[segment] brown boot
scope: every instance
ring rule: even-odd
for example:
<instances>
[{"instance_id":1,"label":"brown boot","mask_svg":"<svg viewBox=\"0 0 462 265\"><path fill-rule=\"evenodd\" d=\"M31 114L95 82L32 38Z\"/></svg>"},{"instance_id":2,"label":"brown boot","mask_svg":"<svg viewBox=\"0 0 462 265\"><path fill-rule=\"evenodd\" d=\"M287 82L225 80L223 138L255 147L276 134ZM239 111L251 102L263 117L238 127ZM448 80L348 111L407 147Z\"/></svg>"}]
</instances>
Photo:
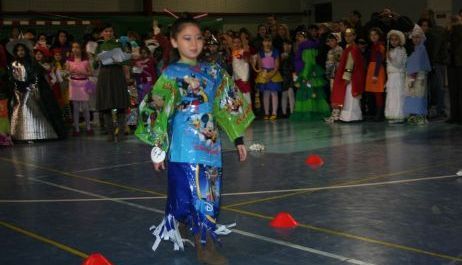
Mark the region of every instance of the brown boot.
<instances>
[{"instance_id":1,"label":"brown boot","mask_svg":"<svg viewBox=\"0 0 462 265\"><path fill-rule=\"evenodd\" d=\"M118 112L117 115L117 122L118 128L117 126L118 131L116 135L116 142L120 142L125 140L125 134L126 116L124 112Z\"/></svg>"},{"instance_id":2,"label":"brown boot","mask_svg":"<svg viewBox=\"0 0 462 265\"><path fill-rule=\"evenodd\" d=\"M209 265L227 265L229 264L228 259L219 253L217 251L213 240L208 234L207 237L207 241L204 247L200 241L200 233L199 233L194 236L195 238L195 244L197 253L197 257L198 261L204 264Z\"/></svg>"},{"instance_id":3,"label":"brown boot","mask_svg":"<svg viewBox=\"0 0 462 265\"><path fill-rule=\"evenodd\" d=\"M180 222L178 226L178 229L180 234L182 238L183 239L187 239L188 237L188 230L187 226L183 223Z\"/></svg>"},{"instance_id":4,"label":"brown boot","mask_svg":"<svg viewBox=\"0 0 462 265\"><path fill-rule=\"evenodd\" d=\"M113 124L112 113L110 112L106 112L108 113L104 113L104 117L105 127L107 131L107 141L110 142L114 142L115 139L114 134L114 128Z\"/></svg>"}]
</instances>

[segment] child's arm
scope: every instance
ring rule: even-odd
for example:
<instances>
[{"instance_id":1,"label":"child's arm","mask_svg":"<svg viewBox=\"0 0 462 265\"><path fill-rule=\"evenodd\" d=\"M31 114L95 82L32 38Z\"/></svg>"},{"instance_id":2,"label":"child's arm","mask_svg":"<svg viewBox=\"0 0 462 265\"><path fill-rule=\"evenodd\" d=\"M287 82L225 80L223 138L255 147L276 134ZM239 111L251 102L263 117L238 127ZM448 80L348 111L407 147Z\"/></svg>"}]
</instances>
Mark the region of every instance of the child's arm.
<instances>
[{"instance_id":1,"label":"child's arm","mask_svg":"<svg viewBox=\"0 0 462 265\"><path fill-rule=\"evenodd\" d=\"M268 79L270 79L276 74L279 69L280 62L280 58L278 56L275 60L275 62L274 69L270 72L268 74Z\"/></svg>"},{"instance_id":2,"label":"child's arm","mask_svg":"<svg viewBox=\"0 0 462 265\"><path fill-rule=\"evenodd\" d=\"M258 73L261 72L261 60L259 56L257 55L255 55L255 59L251 61L253 62L251 63L253 70Z\"/></svg>"},{"instance_id":3,"label":"child's arm","mask_svg":"<svg viewBox=\"0 0 462 265\"><path fill-rule=\"evenodd\" d=\"M87 73L88 76L92 76L93 74L93 70L89 61L88 62L88 63L86 67Z\"/></svg>"},{"instance_id":4,"label":"child's arm","mask_svg":"<svg viewBox=\"0 0 462 265\"><path fill-rule=\"evenodd\" d=\"M352 74L354 67L354 60L352 55L350 51L348 54L346 65L345 67L345 71L343 74L342 78L348 82L350 82L352 78Z\"/></svg>"},{"instance_id":5,"label":"child's arm","mask_svg":"<svg viewBox=\"0 0 462 265\"><path fill-rule=\"evenodd\" d=\"M376 63L374 71L373 80L373 82L376 82L378 78L379 73L382 66L383 60L384 62L383 54L384 50L382 46L379 52L378 50L375 55Z\"/></svg>"},{"instance_id":6,"label":"child's arm","mask_svg":"<svg viewBox=\"0 0 462 265\"><path fill-rule=\"evenodd\" d=\"M235 144L238 151L240 160L244 161L246 157L246 151L242 136L255 117L250 106L244 98L241 92L235 89L234 82L230 76L223 70L219 73L223 76L221 84L219 84L214 101L213 112L215 118L218 124L225 132L231 141Z\"/></svg>"},{"instance_id":7,"label":"child's arm","mask_svg":"<svg viewBox=\"0 0 462 265\"><path fill-rule=\"evenodd\" d=\"M156 170L165 169L164 161L169 148L168 123L170 118L174 113L176 104L179 99L179 95L177 86L175 80L169 79L164 73L156 82L152 90L148 93L140 104L139 109L139 114L138 125L135 134L140 140L154 147L151 156Z\"/></svg>"}]
</instances>

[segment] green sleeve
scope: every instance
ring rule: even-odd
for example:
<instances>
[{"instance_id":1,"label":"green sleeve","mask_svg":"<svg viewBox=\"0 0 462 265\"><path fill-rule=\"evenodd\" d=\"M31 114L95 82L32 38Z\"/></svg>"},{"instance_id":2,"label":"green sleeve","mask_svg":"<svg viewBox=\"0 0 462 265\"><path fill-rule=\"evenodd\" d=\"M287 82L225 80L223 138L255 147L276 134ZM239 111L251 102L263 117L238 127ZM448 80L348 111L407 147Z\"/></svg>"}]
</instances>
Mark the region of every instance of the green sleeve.
<instances>
[{"instance_id":1,"label":"green sleeve","mask_svg":"<svg viewBox=\"0 0 462 265\"><path fill-rule=\"evenodd\" d=\"M214 101L213 112L215 118L218 124L226 133L232 142L237 138L243 136L246 129L251 123L255 117L250 106L244 98L242 94L235 85L233 80L225 70L222 70L223 79L217 90Z\"/></svg>"},{"instance_id":2,"label":"green sleeve","mask_svg":"<svg viewBox=\"0 0 462 265\"><path fill-rule=\"evenodd\" d=\"M169 147L168 124L170 119L175 111L175 107L179 98L178 89L177 89L175 80L168 79L165 75L161 75L150 92L144 98L140 104L139 109L139 115L137 128L135 134L140 140L150 145L160 147L163 151L167 152Z\"/></svg>"}]
</instances>

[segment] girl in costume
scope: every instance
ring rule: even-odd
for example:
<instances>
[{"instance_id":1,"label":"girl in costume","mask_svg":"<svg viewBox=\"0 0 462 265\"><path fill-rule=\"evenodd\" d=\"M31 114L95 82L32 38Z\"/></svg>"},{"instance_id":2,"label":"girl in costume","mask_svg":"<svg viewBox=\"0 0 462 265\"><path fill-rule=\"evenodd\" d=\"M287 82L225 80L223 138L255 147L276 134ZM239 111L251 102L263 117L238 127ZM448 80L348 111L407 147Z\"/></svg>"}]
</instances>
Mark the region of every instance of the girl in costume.
<instances>
[{"instance_id":1,"label":"girl in costume","mask_svg":"<svg viewBox=\"0 0 462 265\"><path fill-rule=\"evenodd\" d=\"M52 50L53 57L52 66L51 81L52 87L55 97L58 101L62 110L64 119L67 123L71 121L71 113L69 97L69 90L68 73L65 69L65 64L66 60L63 56L64 51L59 48L56 48Z\"/></svg>"},{"instance_id":2,"label":"girl in costume","mask_svg":"<svg viewBox=\"0 0 462 265\"><path fill-rule=\"evenodd\" d=\"M355 43L356 34L354 29L348 28L345 32L346 47L343 52L335 77L331 98L332 114L330 120L333 122L339 120L346 122L358 121L362 120L362 115L360 103L361 94L364 92L365 70L364 61L359 48Z\"/></svg>"},{"instance_id":3,"label":"girl in costume","mask_svg":"<svg viewBox=\"0 0 462 265\"><path fill-rule=\"evenodd\" d=\"M279 52L272 47L272 40L271 35L266 35L263 40L263 48L259 51L257 59L256 69L254 69L258 74L255 81L258 89L263 92L264 111L265 113L264 120L277 120L278 102L278 92L281 91L283 79L279 71ZM270 96L272 103L272 116L269 115L270 107Z\"/></svg>"},{"instance_id":4,"label":"girl in costume","mask_svg":"<svg viewBox=\"0 0 462 265\"><path fill-rule=\"evenodd\" d=\"M135 75L136 85L138 97L138 104L150 90L155 82L157 78L155 66L156 66L154 59L151 54L150 50L144 45L140 50L140 57L134 63L133 71Z\"/></svg>"},{"instance_id":5,"label":"girl in costume","mask_svg":"<svg viewBox=\"0 0 462 265\"><path fill-rule=\"evenodd\" d=\"M218 253L214 246L217 239L217 219L219 211L222 172L221 145L217 125L221 127L236 145L241 162L246 159L246 150L241 136L254 118L250 106L236 87L232 79L223 68L216 64L199 63L197 59L202 50L204 42L198 21L188 18L178 18L171 28L171 40L173 47L178 50L180 58L178 62L170 64L159 78L153 88L140 105L140 119L135 135L143 141L154 146L151 155L156 170L166 169L164 159L167 158L168 178L168 196L165 216L159 226L151 228L156 239L153 247L155 251L162 239L173 241L175 250L183 249L183 239L186 235L180 233L186 227L194 235L198 260L206 264L228 264L227 259Z\"/></svg>"},{"instance_id":6,"label":"girl in costume","mask_svg":"<svg viewBox=\"0 0 462 265\"><path fill-rule=\"evenodd\" d=\"M286 118L288 117L287 108L288 106L291 115L294 111L295 104L294 85L294 57L292 51L292 42L287 39L283 41L283 51L281 55L281 72L283 79L283 89L281 102L282 106L281 106L283 117Z\"/></svg>"},{"instance_id":7,"label":"girl in costume","mask_svg":"<svg viewBox=\"0 0 462 265\"><path fill-rule=\"evenodd\" d=\"M404 114L408 117L408 123L420 125L427 123L426 114L427 116L427 73L431 71L431 67L428 55L424 43L426 39L425 34L419 26L416 25L410 36L414 45L414 50L410 56L408 57L406 70L407 74L406 78L404 110Z\"/></svg>"},{"instance_id":8,"label":"girl in costume","mask_svg":"<svg viewBox=\"0 0 462 265\"><path fill-rule=\"evenodd\" d=\"M403 122L405 117L404 114L404 97L407 55L404 47L405 43L405 36L401 31L393 30L388 33L387 37L390 48L387 54L387 74L388 78L386 84L387 92L385 108L385 117L389 123L396 123Z\"/></svg>"},{"instance_id":9,"label":"girl in costume","mask_svg":"<svg viewBox=\"0 0 462 265\"><path fill-rule=\"evenodd\" d=\"M123 53L121 44L114 39L114 33L112 25L107 24L103 26L102 36L104 40L98 46L95 53L97 56L101 66L98 75L96 89L96 110L103 114L106 129L108 136L107 140L110 142L119 142L125 134L119 133L116 138L112 116L112 109L117 109L117 116L118 132L125 132L126 114L126 110L129 106L129 94L127 88L127 83L130 79L129 67L127 66L129 58L125 57ZM114 55L110 58L104 57L108 53ZM117 60L110 59L117 54Z\"/></svg>"},{"instance_id":10,"label":"girl in costume","mask_svg":"<svg viewBox=\"0 0 462 265\"><path fill-rule=\"evenodd\" d=\"M11 139L10 132L10 126L8 106L9 96L8 86L6 84L7 76L6 72L7 68L7 58L6 53L2 45L0 45L0 146L10 146L13 144Z\"/></svg>"},{"instance_id":11,"label":"girl in costume","mask_svg":"<svg viewBox=\"0 0 462 265\"><path fill-rule=\"evenodd\" d=\"M31 58L30 53L32 46L30 42L23 40L19 40L8 43L7 49L14 58L8 69L9 79L13 94L13 109L11 121L11 135L14 140L25 141L64 138L65 134L64 124L59 107L53 96L48 83L45 79L45 74L43 68Z\"/></svg>"},{"instance_id":12,"label":"girl in costume","mask_svg":"<svg viewBox=\"0 0 462 265\"><path fill-rule=\"evenodd\" d=\"M372 28L369 32L369 37L372 44L370 50L370 56L369 58L366 79L365 91L373 95L373 97L375 100L376 114L374 120L377 121L382 121L384 112L384 90L386 78L385 75L385 69L384 65L385 59L385 47L381 40L383 33L381 29L377 28Z\"/></svg>"},{"instance_id":13,"label":"girl in costume","mask_svg":"<svg viewBox=\"0 0 462 265\"><path fill-rule=\"evenodd\" d=\"M325 74L323 68L317 64L316 59L318 55L319 41L311 39L309 39L299 45L299 49L295 57L298 62L296 64L297 78L295 85L298 89L296 95L295 109L293 114L291 117L292 120L307 121L322 120L330 115L330 108L326 100L324 89L326 85Z\"/></svg>"},{"instance_id":14,"label":"girl in costume","mask_svg":"<svg viewBox=\"0 0 462 265\"><path fill-rule=\"evenodd\" d=\"M33 54L34 52L34 58L37 63L45 70L45 76L46 80L50 82L51 79L52 67L48 61L48 57L46 51L46 50L41 47L36 47L38 48L34 48Z\"/></svg>"},{"instance_id":15,"label":"girl in costume","mask_svg":"<svg viewBox=\"0 0 462 265\"><path fill-rule=\"evenodd\" d=\"M244 49L240 36L236 35L233 38L232 62L233 74L233 78L236 85L243 94L248 103L251 104L251 95L250 97L251 87L249 81L249 67L250 53Z\"/></svg>"},{"instance_id":16,"label":"girl in costume","mask_svg":"<svg viewBox=\"0 0 462 265\"><path fill-rule=\"evenodd\" d=\"M80 128L79 124L80 110L82 110L85 119L87 135L91 136L94 134L90 123L89 94L94 92L94 84L89 80L89 76L91 76L91 67L88 58L81 48L80 44L77 42L72 42L71 56L66 65L66 70L70 73L69 92L69 97L72 102L73 108L73 121L74 129L73 136L80 136Z\"/></svg>"},{"instance_id":17,"label":"girl in costume","mask_svg":"<svg viewBox=\"0 0 462 265\"><path fill-rule=\"evenodd\" d=\"M327 38L326 43L330 48L327 55L326 66L326 76L329 81L330 91L332 92L335 76L340 60L343 51L342 47L338 44L340 36L333 33L330 33Z\"/></svg>"}]
</instances>

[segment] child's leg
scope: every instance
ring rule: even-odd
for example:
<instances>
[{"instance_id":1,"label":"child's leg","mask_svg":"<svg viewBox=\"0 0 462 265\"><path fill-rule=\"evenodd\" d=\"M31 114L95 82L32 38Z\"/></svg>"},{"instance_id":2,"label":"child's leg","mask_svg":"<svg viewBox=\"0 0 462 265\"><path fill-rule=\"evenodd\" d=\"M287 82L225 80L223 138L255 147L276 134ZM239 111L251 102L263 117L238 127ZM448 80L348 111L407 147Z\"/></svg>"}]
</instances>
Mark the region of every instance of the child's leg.
<instances>
[{"instance_id":1,"label":"child's leg","mask_svg":"<svg viewBox=\"0 0 462 265\"><path fill-rule=\"evenodd\" d=\"M80 105L80 101L72 101L73 107L73 120L74 130L75 132L79 132L79 123Z\"/></svg>"},{"instance_id":2,"label":"child's leg","mask_svg":"<svg viewBox=\"0 0 462 265\"><path fill-rule=\"evenodd\" d=\"M283 115L287 115L287 107L289 90L285 90L287 91L283 91L282 94L281 105L282 103L281 108Z\"/></svg>"},{"instance_id":3,"label":"child's leg","mask_svg":"<svg viewBox=\"0 0 462 265\"><path fill-rule=\"evenodd\" d=\"M83 101L82 103L81 101L82 111L83 111L86 124L86 129L87 131L91 130L90 117L89 102L87 101Z\"/></svg>"},{"instance_id":4,"label":"child's leg","mask_svg":"<svg viewBox=\"0 0 462 265\"><path fill-rule=\"evenodd\" d=\"M376 120L379 121L383 119L384 111L384 93L378 92L379 93L374 93L375 95L376 114Z\"/></svg>"},{"instance_id":5,"label":"child's leg","mask_svg":"<svg viewBox=\"0 0 462 265\"><path fill-rule=\"evenodd\" d=\"M271 91L272 101L272 115L277 115L278 105L278 92L276 91Z\"/></svg>"},{"instance_id":6,"label":"child's leg","mask_svg":"<svg viewBox=\"0 0 462 265\"><path fill-rule=\"evenodd\" d=\"M243 95L248 104L252 105L251 104L251 97L250 92L246 92L248 93L243 93Z\"/></svg>"},{"instance_id":7,"label":"child's leg","mask_svg":"<svg viewBox=\"0 0 462 265\"><path fill-rule=\"evenodd\" d=\"M263 92L264 108L265 115L269 115L269 103L270 99L271 91L266 90Z\"/></svg>"},{"instance_id":8,"label":"child's leg","mask_svg":"<svg viewBox=\"0 0 462 265\"><path fill-rule=\"evenodd\" d=\"M287 92L288 92L289 103L290 113L292 114L294 111L295 102L295 98L294 91L292 87L290 87Z\"/></svg>"}]
</instances>

